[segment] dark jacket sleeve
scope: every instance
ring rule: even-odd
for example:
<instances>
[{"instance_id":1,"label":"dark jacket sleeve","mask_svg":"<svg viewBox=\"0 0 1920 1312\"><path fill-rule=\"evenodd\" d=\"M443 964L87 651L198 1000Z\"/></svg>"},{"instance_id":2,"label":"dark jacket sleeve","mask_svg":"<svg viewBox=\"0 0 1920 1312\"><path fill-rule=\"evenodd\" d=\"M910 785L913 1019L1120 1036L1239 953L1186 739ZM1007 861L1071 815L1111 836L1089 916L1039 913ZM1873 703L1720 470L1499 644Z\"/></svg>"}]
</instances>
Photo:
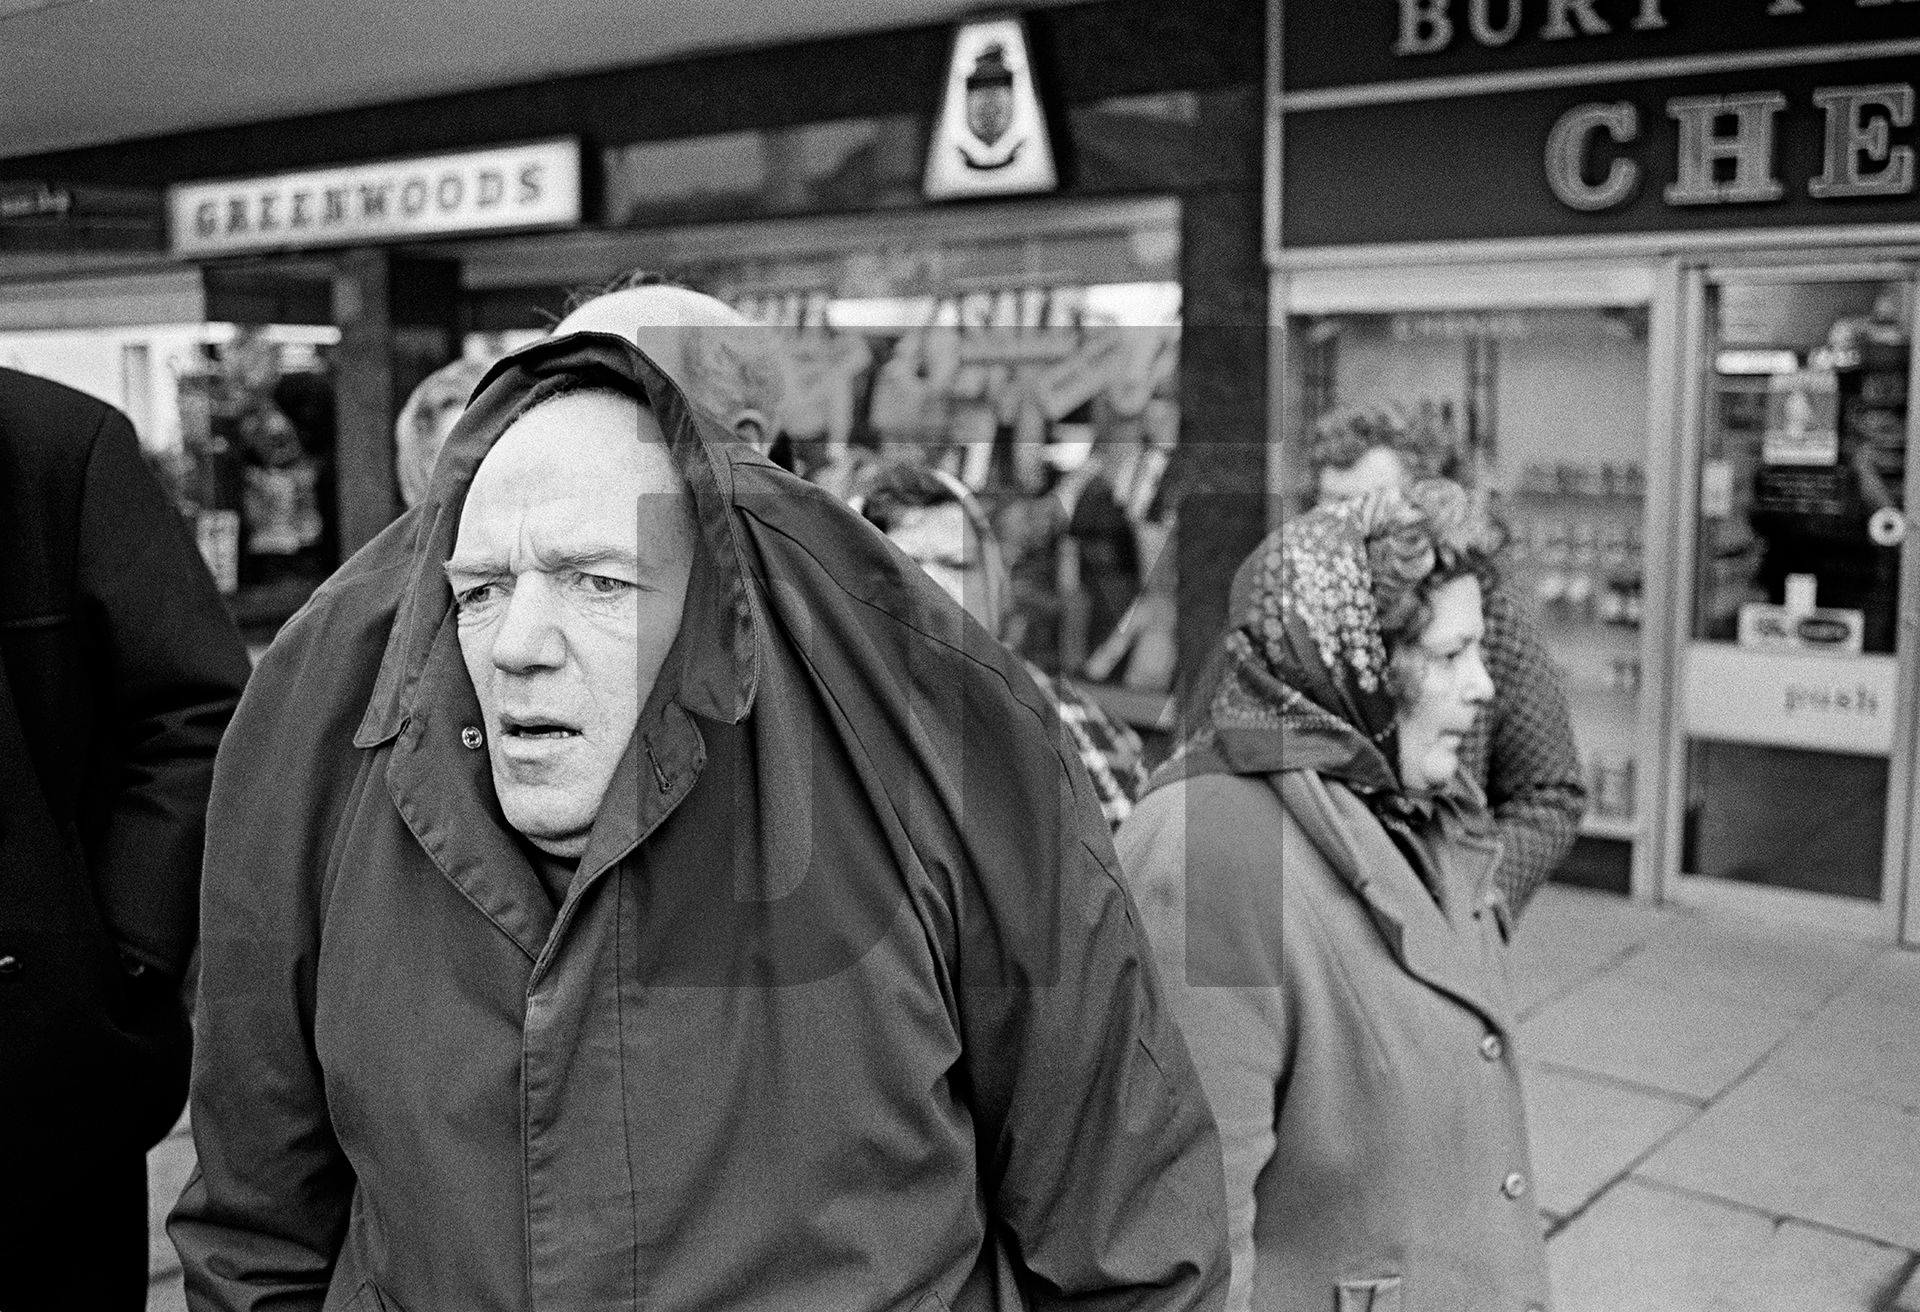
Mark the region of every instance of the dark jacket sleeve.
<instances>
[{"instance_id":1,"label":"dark jacket sleeve","mask_svg":"<svg viewBox=\"0 0 1920 1312\"><path fill-rule=\"evenodd\" d=\"M1018 1256L1025 1303L1031 1308L1217 1308L1225 1297L1229 1270L1219 1141L1196 1072L1165 1000L1134 905L1120 880L1106 828L1077 763L1055 827L1044 816L1038 832L1060 836L1056 870L1043 869L1044 841L1021 846L1016 833L1003 835L1005 884L984 894L991 904L962 919L962 1021L983 1154L1003 1239Z\"/></svg>"},{"instance_id":2,"label":"dark jacket sleeve","mask_svg":"<svg viewBox=\"0 0 1920 1312\"><path fill-rule=\"evenodd\" d=\"M368 689L354 686L357 626L332 614L331 583L282 632L259 666L217 762L209 818L203 901L203 938L191 1101L198 1164L169 1221L169 1233L181 1255L187 1304L195 1312L320 1309L349 1218L355 1176L333 1132L313 1030L314 991L326 881L343 815L359 788L384 785L351 742Z\"/></svg>"},{"instance_id":3,"label":"dark jacket sleeve","mask_svg":"<svg viewBox=\"0 0 1920 1312\"><path fill-rule=\"evenodd\" d=\"M1503 850L1494 878L1511 918L1518 918L1526 903L1570 851L1585 804L1586 793L1561 674L1533 623L1505 593L1497 590L1488 598L1486 659L1497 693L1482 730L1482 778Z\"/></svg>"},{"instance_id":4,"label":"dark jacket sleeve","mask_svg":"<svg viewBox=\"0 0 1920 1312\"><path fill-rule=\"evenodd\" d=\"M78 567L80 596L104 642L112 704L107 713L119 773L104 822L89 833L90 863L104 916L122 953L175 979L183 975L195 941L204 821L216 750L249 674L245 649L180 519L145 466L130 424L118 412L109 411L91 446L84 477Z\"/></svg>"}]
</instances>

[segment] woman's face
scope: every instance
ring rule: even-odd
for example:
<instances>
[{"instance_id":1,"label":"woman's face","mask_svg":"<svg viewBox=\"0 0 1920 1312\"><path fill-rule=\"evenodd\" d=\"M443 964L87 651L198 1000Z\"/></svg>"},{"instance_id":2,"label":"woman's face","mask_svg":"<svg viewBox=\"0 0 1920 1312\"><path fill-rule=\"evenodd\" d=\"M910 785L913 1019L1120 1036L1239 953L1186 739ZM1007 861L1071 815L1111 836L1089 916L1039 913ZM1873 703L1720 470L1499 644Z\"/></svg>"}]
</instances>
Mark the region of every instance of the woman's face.
<instances>
[{"instance_id":1,"label":"woman's face","mask_svg":"<svg viewBox=\"0 0 1920 1312\"><path fill-rule=\"evenodd\" d=\"M1459 750L1481 707L1493 698L1494 686L1481 658L1482 600L1479 581L1471 576L1454 579L1441 586L1431 597L1432 616L1413 653L1416 675L1409 700L1398 716L1399 764L1402 785L1411 792L1432 791L1451 781L1459 767Z\"/></svg>"}]
</instances>

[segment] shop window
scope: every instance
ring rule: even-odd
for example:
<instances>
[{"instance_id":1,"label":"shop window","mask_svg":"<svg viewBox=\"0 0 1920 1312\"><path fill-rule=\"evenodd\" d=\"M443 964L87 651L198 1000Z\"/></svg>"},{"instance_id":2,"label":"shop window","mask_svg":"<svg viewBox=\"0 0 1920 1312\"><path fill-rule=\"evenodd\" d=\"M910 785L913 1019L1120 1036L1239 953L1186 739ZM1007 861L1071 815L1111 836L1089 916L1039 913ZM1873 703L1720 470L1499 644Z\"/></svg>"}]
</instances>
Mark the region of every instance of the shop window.
<instances>
[{"instance_id":1,"label":"shop window","mask_svg":"<svg viewBox=\"0 0 1920 1312\"><path fill-rule=\"evenodd\" d=\"M216 583L244 628L271 629L293 612L336 565L339 549L335 509L333 388L330 355L338 330L326 327L208 325L207 337L193 354L177 361L176 390L181 441L176 479L178 498Z\"/></svg>"},{"instance_id":2,"label":"shop window","mask_svg":"<svg viewBox=\"0 0 1920 1312\"><path fill-rule=\"evenodd\" d=\"M1013 583L1001 634L1012 648L1044 669L1154 695L1167 693L1173 674L1166 649L1121 628L1145 591L1171 627L1171 562L1156 575L1171 528L1160 494L1177 433L1178 283L1011 286L950 295L924 294L839 297L823 292L734 295L740 309L782 335L790 372L777 455L799 473L853 499L873 469L891 460L909 460L937 468L967 484L991 514Z\"/></svg>"},{"instance_id":3,"label":"shop window","mask_svg":"<svg viewBox=\"0 0 1920 1312\"><path fill-rule=\"evenodd\" d=\"M1333 315L1297 318L1290 327L1292 390L1299 399L1292 421L1286 501L1294 509L1315 501L1311 435L1349 409L1383 409L1401 416L1435 471L1482 491L1510 540L1501 562L1504 589L1531 614L1562 674L1590 799L1567 878L1625 892L1633 843L1644 834L1642 654L1648 377L1647 315L1641 307L1575 310L1490 310Z\"/></svg>"}]
</instances>

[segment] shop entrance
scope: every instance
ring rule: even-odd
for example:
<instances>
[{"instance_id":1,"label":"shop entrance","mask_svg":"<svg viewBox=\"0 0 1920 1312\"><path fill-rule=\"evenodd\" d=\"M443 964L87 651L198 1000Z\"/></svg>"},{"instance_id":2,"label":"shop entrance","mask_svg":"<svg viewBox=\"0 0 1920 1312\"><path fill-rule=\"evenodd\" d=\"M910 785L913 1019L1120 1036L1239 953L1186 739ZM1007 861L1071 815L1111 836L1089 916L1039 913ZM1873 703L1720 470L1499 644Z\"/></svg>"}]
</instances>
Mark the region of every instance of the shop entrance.
<instances>
[{"instance_id":1,"label":"shop entrance","mask_svg":"<svg viewBox=\"0 0 1920 1312\"><path fill-rule=\"evenodd\" d=\"M1812 268L1722 267L1694 271L1688 283L1690 330L1682 440L1689 452L1691 563L1676 706L1678 873L1672 892L1683 900L1750 902L1889 938L1896 928L1909 860L1913 766L1915 576L1905 503L1911 456L1915 273L1909 264L1890 262Z\"/></svg>"}]
</instances>

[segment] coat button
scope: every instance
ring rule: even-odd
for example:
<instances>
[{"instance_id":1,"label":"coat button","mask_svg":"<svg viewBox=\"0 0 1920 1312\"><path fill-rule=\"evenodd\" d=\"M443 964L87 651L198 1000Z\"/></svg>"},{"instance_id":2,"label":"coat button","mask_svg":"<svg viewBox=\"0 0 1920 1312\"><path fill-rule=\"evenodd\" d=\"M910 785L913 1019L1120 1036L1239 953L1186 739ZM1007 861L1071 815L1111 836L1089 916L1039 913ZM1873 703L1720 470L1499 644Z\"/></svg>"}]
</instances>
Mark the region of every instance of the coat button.
<instances>
[{"instance_id":1,"label":"coat button","mask_svg":"<svg viewBox=\"0 0 1920 1312\"><path fill-rule=\"evenodd\" d=\"M1506 1176L1502 1184L1502 1191L1509 1199L1517 1199L1525 1192L1527 1185L1526 1177L1522 1173L1514 1172Z\"/></svg>"},{"instance_id":2,"label":"coat button","mask_svg":"<svg viewBox=\"0 0 1920 1312\"><path fill-rule=\"evenodd\" d=\"M470 725L463 728L460 735L463 746L470 750L478 750L484 742L483 732L478 727Z\"/></svg>"},{"instance_id":3,"label":"coat button","mask_svg":"<svg viewBox=\"0 0 1920 1312\"><path fill-rule=\"evenodd\" d=\"M0 956L0 978L9 978L16 977L22 969L21 963L16 956L9 954Z\"/></svg>"},{"instance_id":4,"label":"coat button","mask_svg":"<svg viewBox=\"0 0 1920 1312\"><path fill-rule=\"evenodd\" d=\"M1479 1048L1482 1056L1489 1061L1497 1061L1504 1055L1504 1043L1496 1033L1488 1033L1480 1041Z\"/></svg>"}]
</instances>

